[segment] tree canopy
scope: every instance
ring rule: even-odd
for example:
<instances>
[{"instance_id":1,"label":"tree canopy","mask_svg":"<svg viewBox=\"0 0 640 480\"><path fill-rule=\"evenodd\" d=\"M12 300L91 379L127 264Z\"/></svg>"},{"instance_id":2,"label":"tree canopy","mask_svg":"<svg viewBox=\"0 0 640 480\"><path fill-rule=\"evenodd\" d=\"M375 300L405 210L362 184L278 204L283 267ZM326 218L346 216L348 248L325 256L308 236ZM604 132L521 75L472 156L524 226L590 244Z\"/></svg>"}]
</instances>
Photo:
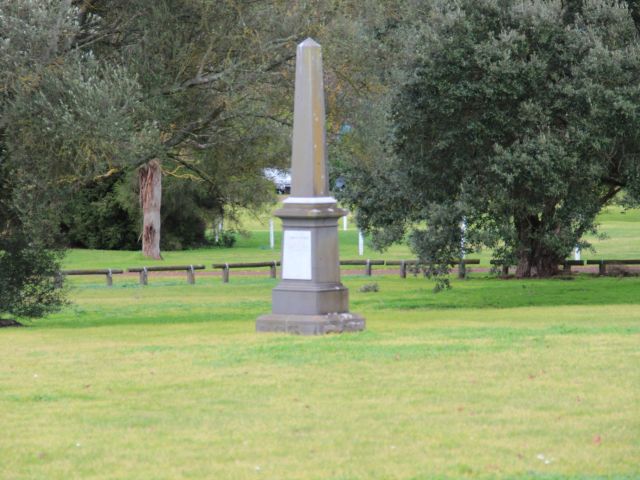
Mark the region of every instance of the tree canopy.
<instances>
[{"instance_id":1,"label":"tree canopy","mask_svg":"<svg viewBox=\"0 0 640 480\"><path fill-rule=\"evenodd\" d=\"M465 240L468 253L484 246L494 248L494 257L518 263L517 276L551 275L575 245L587 246L583 234L594 230L596 213L624 188L629 201L637 198L640 170L640 41L627 5L606 1L589 1L567 16L567 5L560 1L466 0L458 2L436 2L415 27L420 39L404 80L392 102L390 120L393 130L388 157L347 167L349 187L344 197L358 209L359 223L373 233L381 246L402 238L408 230L414 250L436 273L446 268L447 261L460 255L463 221L466 225Z\"/></svg>"}]
</instances>

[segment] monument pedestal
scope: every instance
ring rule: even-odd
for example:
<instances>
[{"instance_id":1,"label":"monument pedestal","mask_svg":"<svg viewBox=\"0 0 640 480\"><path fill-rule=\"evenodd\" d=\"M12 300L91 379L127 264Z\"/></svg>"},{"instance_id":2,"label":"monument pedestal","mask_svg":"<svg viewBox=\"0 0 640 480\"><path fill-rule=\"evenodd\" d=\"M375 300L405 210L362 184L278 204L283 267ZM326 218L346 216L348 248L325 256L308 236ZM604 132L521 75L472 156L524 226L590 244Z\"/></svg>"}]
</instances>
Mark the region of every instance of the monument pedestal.
<instances>
[{"instance_id":1,"label":"monument pedestal","mask_svg":"<svg viewBox=\"0 0 640 480\"><path fill-rule=\"evenodd\" d=\"M338 250L338 219L347 213L338 207L332 197L318 197L290 198L286 200L283 208L274 213L283 220L283 250L281 283L272 290L272 313L259 317L256 322L256 332L283 332L303 334L314 334L337 333L362 330L366 327L364 317L348 312L348 290L340 281L340 270Z\"/></svg>"},{"instance_id":2,"label":"monument pedestal","mask_svg":"<svg viewBox=\"0 0 640 480\"><path fill-rule=\"evenodd\" d=\"M348 313L336 313L321 315L301 315L269 314L258 317L256 324L256 332L275 332L306 335L320 335L332 333L340 333L361 331L365 329L365 319L359 315L346 312Z\"/></svg>"}]
</instances>

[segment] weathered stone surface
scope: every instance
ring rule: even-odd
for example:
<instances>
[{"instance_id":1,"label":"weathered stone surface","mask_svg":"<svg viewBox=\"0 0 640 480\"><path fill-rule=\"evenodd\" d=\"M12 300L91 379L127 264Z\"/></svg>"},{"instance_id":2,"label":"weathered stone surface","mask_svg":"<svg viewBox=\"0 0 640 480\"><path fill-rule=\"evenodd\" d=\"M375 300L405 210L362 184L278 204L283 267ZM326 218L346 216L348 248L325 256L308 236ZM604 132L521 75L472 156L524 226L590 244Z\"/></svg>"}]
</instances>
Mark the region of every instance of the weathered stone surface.
<instances>
[{"instance_id":1,"label":"weathered stone surface","mask_svg":"<svg viewBox=\"0 0 640 480\"><path fill-rule=\"evenodd\" d=\"M324 93L323 85L322 56L320 45L310 38L297 45L294 109L294 117L292 155L292 178L291 193L292 197L321 197L329 195L329 190L327 170L327 160Z\"/></svg>"},{"instance_id":2,"label":"weathered stone surface","mask_svg":"<svg viewBox=\"0 0 640 480\"><path fill-rule=\"evenodd\" d=\"M256 322L256 331L260 333L284 333L306 335L320 335L334 333L357 332L365 329L365 319L359 315L346 312L344 313L333 313L325 315L295 315L269 314L259 317Z\"/></svg>"}]
</instances>

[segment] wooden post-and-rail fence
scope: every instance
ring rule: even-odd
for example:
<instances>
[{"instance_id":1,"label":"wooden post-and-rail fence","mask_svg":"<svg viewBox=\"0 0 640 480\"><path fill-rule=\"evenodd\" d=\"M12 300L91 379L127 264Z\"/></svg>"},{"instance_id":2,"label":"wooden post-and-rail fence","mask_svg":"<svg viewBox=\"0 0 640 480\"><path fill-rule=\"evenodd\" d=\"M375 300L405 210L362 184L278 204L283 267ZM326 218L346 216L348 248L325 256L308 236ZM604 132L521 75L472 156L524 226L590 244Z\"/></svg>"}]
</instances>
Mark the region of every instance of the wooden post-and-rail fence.
<instances>
[{"instance_id":1,"label":"wooden post-and-rail fence","mask_svg":"<svg viewBox=\"0 0 640 480\"><path fill-rule=\"evenodd\" d=\"M187 273L187 284L195 284L195 270L205 270L205 265L176 265L172 266L145 266L128 268L126 272L139 274L139 285L148 285L148 276L150 272L162 272L183 271ZM399 266L399 271L401 278L406 278L408 268L414 267L418 264L417 260L361 260L340 260L340 266L364 266L364 274L371 277L373 273L373 266ZM277 269L280 265L280 261L270 261L268 262L248 262L218 263L212 264L212 268L222 270L222 283L228 283L231 269L240 269L269 268L270 278L277 278ZM123 274L126 270L118 269L85 269L83 270L61 270L56 277L56 285L61 286L65 275L105 275L107 286L112 286L114 274ZM456 260L451 261L451 265L460 264L459 276L463 277L466 272L464 265L479 264L479 259L465 259L464 261Z\"/></svg>"},{"instance_id":2,"label":"wooden post-and-rail fence","mask_svg":"<svg viewBox=\"0 0 640 480\"><path fill-rule=\"evenodd\" d=\"M230 269L241 268L257 268L266 267L270 268L270 277L275 279L277 274L276 269L280 264L280 261L273 261L269 262L250 262L238 263L240 262L232 263L218 263L211 265L215 269L222 269L222 279L223 283L228 283L230 275Z\"/></svg>"},{"instance_id":3,"label":"wooden post-and-rail fence","mask_svg":"<svg viewBox=\"0 0 640 480\"><path fill-rule=\"evenodd\" d=\"M187 271L187 284L195 284L195 270L205 270L205 265L183 265L181 266L163 266L141 267L130 268L126 271L134 273L139 273L139 283L142 285L148 285L148 272L153 272Z\"/></svg>"},{"instance_id":4,"label":"wooden post-and-rail fence","mask_svg":"<svg viewBox=\"0 0 640 480\"><path fill-rule=\"evenodd\" d=\"M123 274L123 269L85 269L83 270L63 270L59 272L56 276L55 282L57 287L59 288L62 286L63 280L65 276L84 275L105 275L106 279L106 286L112 286L113 282L113 274Z\"/></svg>"},{"instance_id":5,"label":"wooden post-and-rail fence","mask_svg":"<svg viewBox=\"0 0 640 480\"><path fill-rule=\"evenodd\" d=\"M340 260L340 266L363 266L365 275L369 276L373 275L373 266L395 266L399 267L400 278L406 278L408 269L415 271L418 264L418 260L356 260ZM195 270L205 270L205 265L179 265L177 266L156 266L127 268L126 272L139 273L139 284L148 286L148 273L153 272L161 272L182 271L186 272L188 284L195 284ZM218 263L212 264L212 268L222 270L222 283L228 283L231 269L242 269L269 268L270 278L277 278L277 269L280 265L280 261L270 261L268 262L248 262ZM617 259L607 260L578 260L567 259L560 263L563 268L563 274L571 274L571 266L598 265L598 275L607 275L607 266L640 265L640 259L633 259L621 260ZM55 277L56 286L61 287L65 276L94 275L104 275L108 286L113 286L113 276L123 274L125 269L93 269L61 270ZM462 278L466 277L466 265L479 265L480 259L461 259L451 260L450 265L458 265L458 276ZM491 260L490 264L496 267L500 267L503 276L508 276L509 268L513 263L497 260Z\"/></svg>"}]
</instances>

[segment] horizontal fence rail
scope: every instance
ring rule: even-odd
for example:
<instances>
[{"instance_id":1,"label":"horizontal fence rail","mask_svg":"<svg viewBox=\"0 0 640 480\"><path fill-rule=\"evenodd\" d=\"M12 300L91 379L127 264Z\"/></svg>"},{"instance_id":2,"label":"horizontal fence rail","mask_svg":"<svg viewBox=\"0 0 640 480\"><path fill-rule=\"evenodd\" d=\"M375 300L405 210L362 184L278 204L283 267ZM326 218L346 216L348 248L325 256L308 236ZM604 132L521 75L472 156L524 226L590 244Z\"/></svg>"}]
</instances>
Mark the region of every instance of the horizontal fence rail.
<instances>
[{"instance_id":1,"label":"horizontal fence rail","mask_svg":"<svg viewBox=\"0 0 640 480\"><path fill-rule=\"evenodd\" d=\"M365 266L365 275L370 276L372 275L372 265L385 265L385 260L372 260L368 259L366 260L341 260L340 263L341 266Z\"/></svg>"},{"instance_id":2,"label":"horizontal fence rail","mask_svg":"<svg viewBox=\"0 0 640 480\"><path fill-rule=\"evenodd\" d=\"M113 282L113 274L122 274L125 272L121 269L76 269L74 270L63 270L59 272L56 278L56 286L61 287L63 280L64 276L96 275L105 275L106 281L107 286L112 286Z\"/></svg>"},{"instance_id":3,"label":"horizontal fence rail","mask_svg":"<svg viewBox=\"0 0 640 480\"><path fill-rule=\"evenodd\" d=\"M132 273L139 273L141 285L148 285L148 272L163 272L182 271L186 272L188 284L195 284L195 270L206 270L205 265L160 265L156 266L131 267L125 270L113 268L103 269L74 269L62 270L55 276L56 286L61 287L65 276L105 275L107 286L113 286L113 276L127 272ZM399 267L400 278L406 278L407 270L412 269L415 274L419 261L414 259L400 260L345 259L340 261L340 266L364 266L364 275L371 276L373 272L373 266ZM607 266L640 265L640 259L617 259L581 260L566 259L558 263L563 267L563 273L570 274L572 266L598 265L598 275L607 275ZM268 261L266 262L240 262L218 263L212 264L212 268L222 270L222 281L228 284L231 269L244 269L269 268L270 278L277 278L277 267L281 266L281 261ZM453 266L458 265L458 276L463 279L466 275L466 265L480 265L480 259L452 259L449 264ZM488 262L493 266L501 267L502 275L507 277L510 268L516 264L499 259L493 259Z\"/></svg>"},{"instance_id":4,"label":"horizontal fence rail","mask_svg":"<svg viewBox=\"0 0 640 480\"><path fill-rule=\"evenodd\" d=\"M223 263L217 263L212 265L213 268L218 269L222 269L222 279L223 283L229 283L230 269L235 268L255 268L266 267L270 268L270 277L275 279L277 274L276 267L280 265L280 261L272 261L270 262L245 262Z\"/></svg>"},{"instance_id":5,"label":"horizontal fence rail","mask_svg":"<svg viewBox=\"0 0 640 480\"><path fill-rule=\"evenodd\" d=\"M571 266L585 266L585 260L578 260L566 259L561 262L557 264L563 266L563 273L567 274L571 272ZM502 269L502 276L509 276L509 267L517 265L512 262L507 262L503 260L499 259L492 259L489 263L495 266L500 266ZM589 264L589 262L586 263Z\"/></svg>"},{"instance_id":6,"label":"horizontal fence rail","mask_svg":"<svg viewBox=\"0 0 640 480\"><path fill-rule=\"evenodd\" d=\"M618 260L612 259L610 260L603 259L599 260L587 260L586 263L588 265L598 265L599 269L599 275L607 275L607 266L609 265L613 266L636 265L640 265L640 259L636 259Z\"/></svg>"},{"instance_id":7,"label":"horizontal fence rail","mask_svg":"<svg viewBox=\"0 0 640 480\"><path fill-rule=\"evenodd\" d=\"M128 268L127 271L133 273L139 273L139 283L142 285L148 285L148 272L158 272L181 271L186 271L187 275L187 283L191 284L195 284L195 270L205 270L205 265L181 265L179 266L162 266L140 267L136 267Z\"/></svg>"}]
</instances>

